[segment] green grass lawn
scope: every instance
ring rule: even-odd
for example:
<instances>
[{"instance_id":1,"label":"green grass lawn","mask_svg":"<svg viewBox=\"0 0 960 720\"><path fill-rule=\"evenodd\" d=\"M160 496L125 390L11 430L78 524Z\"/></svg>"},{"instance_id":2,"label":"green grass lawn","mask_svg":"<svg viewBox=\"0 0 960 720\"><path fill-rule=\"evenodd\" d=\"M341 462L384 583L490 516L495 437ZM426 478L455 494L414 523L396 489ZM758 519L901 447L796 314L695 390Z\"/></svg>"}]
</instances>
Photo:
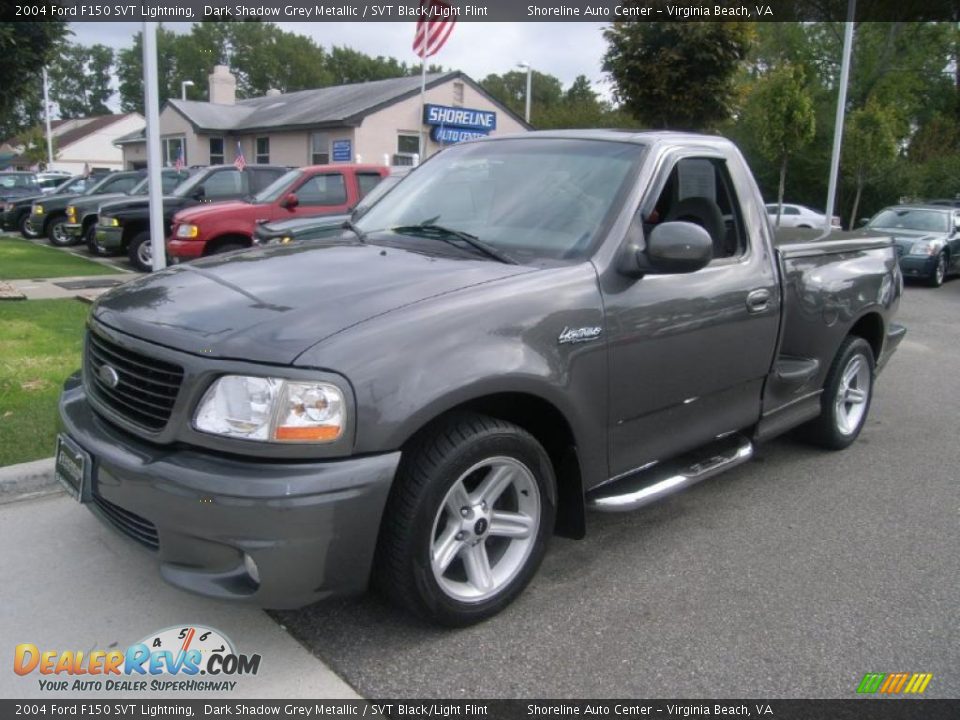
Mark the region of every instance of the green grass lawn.
<instances>
[{"instance_id":1,"label":"green grass lawn","mask_svg":"<svg viewBox=\"0 0 960 720\"><path fill-rule=\"evenodd\" d=\"M57 424L57 403L63 381L80 367L84 326L90 306L74 299L0 302L0 466L53 456Z\"/></svg>"},{"instance_id":2,"label":"green grass lawn","mask_svg":"<svg viewBox=\"0 0 960 720\"><path fill-rule=\"evenodd\" d=\"M21 238L0 235L0 280L11 280L60 277L115 274L120 271L105 265L96 263L49 246L40 246Z\"/></svg>"}]
</instances>

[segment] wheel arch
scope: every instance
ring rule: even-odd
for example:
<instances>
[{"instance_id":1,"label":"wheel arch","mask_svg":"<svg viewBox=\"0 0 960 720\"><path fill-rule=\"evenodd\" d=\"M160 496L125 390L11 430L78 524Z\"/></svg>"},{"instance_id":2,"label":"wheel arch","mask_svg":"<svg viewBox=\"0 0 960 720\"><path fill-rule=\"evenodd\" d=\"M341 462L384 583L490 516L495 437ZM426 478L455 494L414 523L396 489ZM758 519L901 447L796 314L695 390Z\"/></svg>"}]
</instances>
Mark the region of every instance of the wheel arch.
<instances>
[{"instance_id":1,"label":"wheel arch","mask_svg":"<svg viewBox=\"0 0 960 720\"><path fill-rule=\"evenodd\" d=\"M885 333L885 328L883 319L879 312L872 311L864 314L853 324L848 334L850 336L856 336L862 338L869 344L874 355L874 361L878 363L882 351Z\"/></svg>"},{"instance_id":2,"label":"wheel arch","mask_svg":"<svg viewBox=\"0 0 960 720\"><path fill-rule=\"evenodd\" d=\"M239 233L232 232L219 235L205 242L203 255L206 256L216 254L224 245L232 243L239 243L247 247L252 246L252 237Z\"/></svg>"},{"instance_id":3,"label":"wheel arch","mask_svg":"<svg viewBox=\"0 0 960 720\"><path fill-rule=\"evenodd\" d=\"M526 392L508 391L479 396L446 408L423 423L404 440L402 447L406 448L449 416L461 412L475 412L515 424L528 432L543 446L551 461L557 481L558 502L555 534L577 540L585 536L585 513L582 471L575 433L565 414L554 404L538 395Z\"/></svg>"}]
</instances>

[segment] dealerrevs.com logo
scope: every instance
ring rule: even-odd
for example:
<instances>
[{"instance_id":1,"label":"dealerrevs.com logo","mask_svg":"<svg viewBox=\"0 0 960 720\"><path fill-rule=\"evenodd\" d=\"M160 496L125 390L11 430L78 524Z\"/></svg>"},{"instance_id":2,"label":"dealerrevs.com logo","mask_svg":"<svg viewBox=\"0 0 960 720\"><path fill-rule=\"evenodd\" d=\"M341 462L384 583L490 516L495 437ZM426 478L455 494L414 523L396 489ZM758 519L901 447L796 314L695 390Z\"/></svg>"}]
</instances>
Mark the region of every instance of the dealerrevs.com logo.
<instances>
[{"instance_id":1,"label":"dealerrevs.com logo","mask_svg":"<svg viewBox=\"0 0 960 720\"><path fill-rule=\"evenodd\" d=\"M933 677L932 673L912 673L900 672L898 673L868 673L864 676L856 690L857 693L870 694L878 693L887 695L904 694L923 694Z\"/></svg>"},{"instance_id":2,"label":"dealerrevs.com logo","mask_svg":"<svg viewBox=\"0 0 960 720\"><path fill-rule=\"evenodd\" d=\"M259 654L239 654L227 636L215 629L199 625L170 627L149 635L123 650L117 649L85 651L44 650L31 643L17 644L14 655L14 672L21 676L38 675L39 689L47 691L163 691L167 692L230 691L235 689L237 681L229 678L258 674L261 658Z\"/></svg>"}]
</instances>

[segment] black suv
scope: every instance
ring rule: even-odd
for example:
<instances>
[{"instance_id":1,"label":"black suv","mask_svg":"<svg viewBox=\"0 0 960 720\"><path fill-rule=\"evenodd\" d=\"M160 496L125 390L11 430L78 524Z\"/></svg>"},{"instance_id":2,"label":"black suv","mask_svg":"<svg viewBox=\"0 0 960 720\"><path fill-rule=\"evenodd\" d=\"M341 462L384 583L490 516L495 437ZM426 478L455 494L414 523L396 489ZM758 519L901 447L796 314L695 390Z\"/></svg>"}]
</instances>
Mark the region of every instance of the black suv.
<instances>
[{"instance_id":1,"label":"black suv","mask_svg":"<svg viewBox=\"0 0 960 720\"><path fill-rule=\"evenodd\" d=\"M240 171L232 165L218 165L203 169L163 198L164 237L169 235L173 216L178 211L198 204L245 198L265 188L287 171L287 166L251 165ZM105 204L101 206L95 239L97 246L107 252L125 252L136 269L147 273L152 267L152 255L149 226L149 202L147 197L141 196Z\"/></svg>"}]
</instances>

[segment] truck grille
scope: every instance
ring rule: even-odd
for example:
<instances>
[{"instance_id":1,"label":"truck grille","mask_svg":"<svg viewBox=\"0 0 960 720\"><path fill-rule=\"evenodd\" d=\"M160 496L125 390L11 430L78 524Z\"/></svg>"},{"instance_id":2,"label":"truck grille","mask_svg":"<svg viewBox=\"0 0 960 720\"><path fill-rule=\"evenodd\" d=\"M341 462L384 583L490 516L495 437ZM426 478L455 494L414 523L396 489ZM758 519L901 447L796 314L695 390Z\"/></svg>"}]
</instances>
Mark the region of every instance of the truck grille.
<instances>
[{"instance_id":1,"label":"truck grille","mask_svg":"<svg viewBox=\"0 0 960 720\"><path fill-rule=\"evenodd\" d=\"M159 546L158 534L155 525L149 521L108 501L94 492L92 499L94 503L106 520L121 532L150 549L156 551Z\"/></svg>"},{"instance_id":2,"label":"truck grille","mask_svg":"<svg viewBox=\"0 0 960 720\"><path fill-rule=\"evenodd\" d=\"M176 365L149 357L122 347L93 332L87 331L86 358L88 391L98 400L119 416L139 426L152 431L157 431L164 428L171 414L183 377L183 369ZM116 373L117 383L110 383L112 374L109 367Z\"/></svg>"}]
</instances>

